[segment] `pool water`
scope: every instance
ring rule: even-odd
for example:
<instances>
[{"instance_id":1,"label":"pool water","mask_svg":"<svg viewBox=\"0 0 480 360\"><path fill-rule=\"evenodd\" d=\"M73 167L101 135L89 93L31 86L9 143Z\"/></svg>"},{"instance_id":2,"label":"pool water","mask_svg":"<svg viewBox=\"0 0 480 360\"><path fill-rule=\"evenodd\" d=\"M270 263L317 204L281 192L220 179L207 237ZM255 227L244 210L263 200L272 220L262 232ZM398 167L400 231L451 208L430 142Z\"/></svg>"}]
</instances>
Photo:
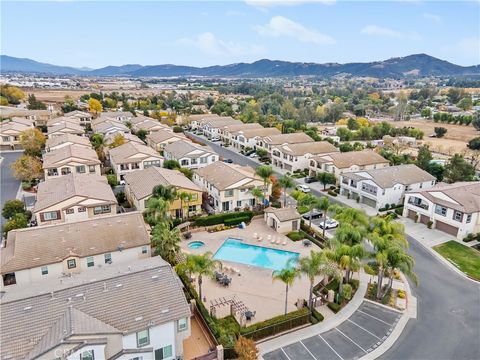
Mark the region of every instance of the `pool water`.
<instances>
[{"instance_id":1,"label":"pool water","mask_svg":"<svg viewBox=\"0 0 480 360\"><path fill-rule=\"evenodd\" d=\"M217 251L214 256L214 259L234 262L275 270L280 270L288 266L290 259L298 260L299 253L276 249L244 243L242 240L232 238L228 238Z\"/></svg>"},{"instance_id":2,"label":"pool water","mask_svg":"<svg viewBox=\"0 0 480 360\"><path fill-rule=\"evenodd\" d=\"M188 248L193 249L198 249L204 246L205 244L201 241L193 241L188 244Z\"/></svg>"}]
</instances>

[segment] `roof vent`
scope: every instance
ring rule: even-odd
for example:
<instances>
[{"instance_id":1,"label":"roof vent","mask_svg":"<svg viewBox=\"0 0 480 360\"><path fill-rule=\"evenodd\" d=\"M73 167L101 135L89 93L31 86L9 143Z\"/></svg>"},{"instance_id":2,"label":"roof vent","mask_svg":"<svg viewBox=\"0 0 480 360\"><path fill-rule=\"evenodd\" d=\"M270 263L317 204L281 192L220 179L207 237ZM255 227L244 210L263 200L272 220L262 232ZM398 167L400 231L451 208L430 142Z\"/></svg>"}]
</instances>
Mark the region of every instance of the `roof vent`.
<instances>
[{"instance_id":1,"label":"roof vent","mask_svg":"<svg viewBox=\"0 0 480 360\"><path fill-rule=\"evenodd\" d=\"M136 316L135 321L139 321L143 320L143 317L141 316L138 317L137 318Z\"/></svg>"},{"instance_id":2,"label":"roof vent","mask_svg":"<svg viewBox=\"0 0 480 360\"><path fill-rule=\"evenodd\" d=\"M77 297L82 297L85 295L82 293L78 293L80 294L76 294L75 297L79 298Z\"/></svg>"},{"instance_id":3,"label":"roof vent","mask_svg":"<svg viewBox=\"0 0 480 360\"><path fill-rule=\"evenodd\" d=\"M41 259L39 257L35 257L34 259L33 257L33 261L37 261Z\"/></svg>"},{"instance_id":4,"label":"roof vent","mask_svg":"<svg viewBox=\"0 0 480 360\"><path fill-rule=\"evenodd\" d=\"M32 309L32 306L27 306L22 310L27 311Z\"/></svg>"},{"instance_id":5,"label":"roof vent","mask_svg":"<svg viewBox=\"0 0 480 360\"><path fill-rule=\"evenodd\" d=\"M120 282L119 284L116 284L116 287L119 288L123 286Z\"/></svg>"},{"instance_id":6,"label":"roof vent","mask_svg":"<svg viewBox=\"0 0 480 360\"><path fill-rule=\"evenodd\" d=\"M107 284L105 281L103 284L103 291L106 292L107 290Z\"/></svg>"},{"instance_id":7,"label":"roof vent","mask_svg":"<svg viewBox=\"0 0 480 360\"><path fill-rule=\"evenodd\" d=\"M165 314L169 312L169 309L165 309L160 311L162 312L160 313Z\"/></svg>"},{"instance_id":8,"label":"roof vent","mask_svg":"<svg viewBox=\"0 0 480 360\"><path fill-rule=\"evenodd\" d=\"M159 276L158 275L154 275L150 278L154 279L158 279Z\"/></svg>"}]
</instances>

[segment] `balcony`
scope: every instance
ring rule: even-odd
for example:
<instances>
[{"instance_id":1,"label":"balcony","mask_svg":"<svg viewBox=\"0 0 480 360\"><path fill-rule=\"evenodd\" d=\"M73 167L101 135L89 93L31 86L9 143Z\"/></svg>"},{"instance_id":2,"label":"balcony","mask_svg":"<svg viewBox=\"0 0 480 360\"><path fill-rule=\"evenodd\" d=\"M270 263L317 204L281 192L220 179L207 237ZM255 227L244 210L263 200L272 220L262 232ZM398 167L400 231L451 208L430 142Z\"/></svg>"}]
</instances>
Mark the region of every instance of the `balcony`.
<instances>
[{"instance_id":1,"label":"balcony","mask_svg":"<svg viewBox=\"0 0 480 360\"><path fill-rule=\"evenodd\" d=\"M409 204L420 208L426 210L428 210L429 207L428 204L422 203L420 199L420 201L416 200L416 198L409 198L408 203Z\"/></svg>"}]
</instances>

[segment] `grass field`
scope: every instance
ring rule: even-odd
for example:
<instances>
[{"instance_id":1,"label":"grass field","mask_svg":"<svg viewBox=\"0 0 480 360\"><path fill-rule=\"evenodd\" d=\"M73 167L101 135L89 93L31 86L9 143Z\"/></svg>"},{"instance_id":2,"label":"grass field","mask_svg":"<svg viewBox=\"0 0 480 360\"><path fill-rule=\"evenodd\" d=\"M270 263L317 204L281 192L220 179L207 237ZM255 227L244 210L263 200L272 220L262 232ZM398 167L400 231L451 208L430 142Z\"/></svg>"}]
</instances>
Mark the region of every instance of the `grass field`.
<instances>
[{"instance_id":1,"label":"grass field","mask_svg":"<svg viewBox=\"0 0 480 360\"><path fill-rule=\"evenodd\" d=\"M455 241L450 241L443 244L433 247L433 249L456 266L460 270L472 278L480 281L480 252L474 249L470 248Z\"/></svg>"}]
</instances>

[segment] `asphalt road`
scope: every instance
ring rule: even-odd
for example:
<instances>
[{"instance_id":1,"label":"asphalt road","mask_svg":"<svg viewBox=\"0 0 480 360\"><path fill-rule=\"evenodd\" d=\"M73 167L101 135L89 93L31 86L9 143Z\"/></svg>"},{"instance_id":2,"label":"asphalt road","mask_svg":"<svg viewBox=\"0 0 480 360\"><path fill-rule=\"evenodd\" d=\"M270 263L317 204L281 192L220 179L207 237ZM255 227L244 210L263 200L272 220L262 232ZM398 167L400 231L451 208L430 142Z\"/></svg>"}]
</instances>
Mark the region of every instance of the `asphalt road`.
<instances>
[{"instance_id":1,"label":"asphalt road","mask_svg":"<svg viewBox=\"0 0 480 360\"><path fill-rule=\"evenodd\" d=\"M480 359L480 285L464 278L451 270L414 239L409 237L410 247L409 252L414 256L416 263L414 270L419 278L419 288L411 284L412 291L417 298L418 318L410 320L399 339L381 358L385 360L461 360ZM222 157L232 159L235 163L257 167L258 163L252 160L218 145L214 143L207 142ZM312 193L322 197L321 193L312 189ZM195 136L200 141L206 140Z\"/></svg>"},{"instance_id":2,"label":"asphalt road","mask_svg":"<svg viewBox=\"0 0 480 360\"><path fill-rule=\"evenodd\" d=\"M0 169L0 202L2 210L6 200L15 199L21 182L15 179L10 168L10 164L12 163L22 155L22 152L1 152L0 156L4 158L3 159ZM3 227L5 220L1 215L0 218L0 225Z\"/></svg>"}]
</instances>

